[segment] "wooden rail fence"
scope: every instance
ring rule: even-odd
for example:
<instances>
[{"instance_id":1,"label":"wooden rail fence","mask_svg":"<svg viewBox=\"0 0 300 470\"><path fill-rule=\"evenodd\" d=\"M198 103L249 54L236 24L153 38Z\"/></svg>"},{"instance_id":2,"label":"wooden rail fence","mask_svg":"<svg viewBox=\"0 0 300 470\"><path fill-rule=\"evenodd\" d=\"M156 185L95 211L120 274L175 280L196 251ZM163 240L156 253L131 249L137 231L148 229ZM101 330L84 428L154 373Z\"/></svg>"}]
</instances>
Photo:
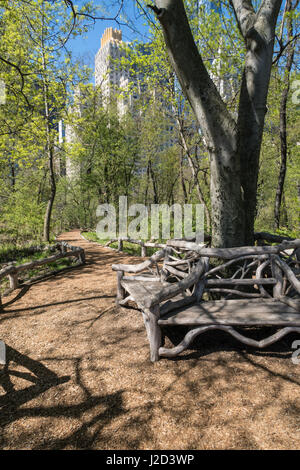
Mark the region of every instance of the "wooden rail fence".
<instances>
[{"instance_id":1,"label":"wooden rail fence","mask_svg":"<svg viewBox=\"0 0 300 470\"><path fill-rule=\"evenodd\" d=\"M126 237L120 237L116 238L113 238L107 241L104 246L107 247L114 243L118 243L118 247L113 249L117 251L123 251L123 243L127 242L141 246L141 257L147 257L147 247L152 248L158 248L163 249L169 246L173 246L179 248L178 241L180 241L180 249L187 249L187 250L191 247L190 243L195 245L195 239L194 237L173 240L169 240L165 243L162 243L147 241L133 239ZM265 232L254 232L254 240L258 246L264 246L270 243L281 243L284 241L293 241L294 239L287 236L276 235ZM205 232L204 237L204 243L197 246L209 245L211 240L211 236ZM85 240L89 241L89 240L82 236ZM80 232L84 232L83 228Z\"/></svg>"},{"instance_id":2,"label":"wooden rail fence","mask_svg":"<svg viewBox=\"0 0 300 470\"><path fill-rule=\"evenodd\" d=\"M6 276L9 278L10 288L10 292L18 288L19 284L18 274L23 271L54 262L60 259L65 258L74 257L78 259L79 264L85 264L85 253L83 248L70 245L65 242L59 242L51 248L59 250L60 252L46 258L41 259L28 262L17 266L13 263L10 265L0 270L0 280ZM0 296L0 308L2 304L1 295Z\"/></svg>"},{"instance_id":3,"label":"wooden rail fence","mask_svg":"<svg viewBox=\"0 0 300 470\"><path fill-rule=\"evenodd\" d=\"M133 239L126 237L118 237L120 238L115 238L108 241L108 242L103 246L108 247L110 244L118 242L118 246L117 251L122 251L123 249L123 242L127 242L141 246L141 257L146 257L147 255L147 250L146 252L147 247L154 248L159 248L163 249L169 246L169 247L173 245L173 241L175 242L174 247L176 244L177 240L168 240L167 243L160 243L148 241L145 242L145 241ZM189 243L191 242L187 239L179 239L182 243L181 249L185 249L184 246L185 243ZM204 246L204 244L198 244L198 248ZM190 247L185 248L188 250L189 248Z\"/></svg>"},{"instance_id":4,"label":"wooden rail fence","mask_svg":"<svg viewBox=\"0 0 300 470\"><path fill-rule=\"evenodd\" d=\"M147 254L146 248L148 247L157 248L165 248L166 244L151 242L145 242L141 240L130 239L130 238L125 237L121 237L119 238L115 238L108 241L104 246L107 247L113 243L118 243L118 246L117 251L123 251L123 243L124 241L141 246L141 256L146 258Z\"/></svg>"}]
</instances>

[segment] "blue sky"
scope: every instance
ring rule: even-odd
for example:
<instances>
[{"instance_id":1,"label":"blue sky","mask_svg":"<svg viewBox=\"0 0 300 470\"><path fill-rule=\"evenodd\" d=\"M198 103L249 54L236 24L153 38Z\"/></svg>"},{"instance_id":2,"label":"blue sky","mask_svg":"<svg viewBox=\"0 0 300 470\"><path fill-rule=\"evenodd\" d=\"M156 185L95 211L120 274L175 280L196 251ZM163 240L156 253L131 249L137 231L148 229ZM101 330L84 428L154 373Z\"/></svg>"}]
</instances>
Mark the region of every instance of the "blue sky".
<instances>
[{"instance_id":1,"label":"blue sky","mask_svg":"<svg viewBox=\"0 0 300 470\"><path fill-rule=\"evenodd\" d=\"M79 58L90 67L94 68L94 58L96 53L100 47L100 41L103 33L106 28L109 27L119 28L118 24L113 21L96 20L95 25L90 22L91 25L89 31L83 35L68 41L68 49L71 50L74 56ZM123 41L131 41L135 39L142 41L147 41L147 28L145 25L145 19L136 8L135 0L125 0L126 6L124 12L126 19L122 20L122 23L128 22L131 27L125 26L120 26L123 36ZM99 15L100 16L104 15L101 10L106 2L95 1L94 3L100 6ZM115 12L107 11L105 16L113 16ZM75 2L80 6L80 1Z\"/></svg>"}]
</instances>

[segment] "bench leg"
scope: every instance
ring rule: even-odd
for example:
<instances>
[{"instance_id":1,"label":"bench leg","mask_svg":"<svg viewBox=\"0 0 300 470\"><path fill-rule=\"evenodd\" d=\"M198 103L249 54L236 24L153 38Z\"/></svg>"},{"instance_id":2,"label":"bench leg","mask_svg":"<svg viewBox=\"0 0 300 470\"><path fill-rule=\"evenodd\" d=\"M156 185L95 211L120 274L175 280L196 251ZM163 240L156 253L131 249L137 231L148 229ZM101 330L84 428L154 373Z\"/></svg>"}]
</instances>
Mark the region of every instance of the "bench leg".
<instances>
[{"instance_id":1,"label":"bench leg","mask_svg":"<svg viewBox=\"0 0 300 470\"><path fill-rule=\"evenodd\" d=\"M143 313L144 324L145 324L147 334L150 345L150 361L155 362L159 360L159 349L162 343L162 336L161 329L157 322L158 322L159 312L159 307L155 307L154 309L150 309Z\"/></svg>"},{"instance_id":2,"label":"bench leg","mask_svg":"<svg viewBox=\"0 0 300 470\"><path fill-rule=\"evenodd\" d=\"M117 294L116 303L119 307L121 301L125 298L125 291L121 284L122 279L124 274L123 271L118 271L117 274Z\"/></svg>"}]
</instances>

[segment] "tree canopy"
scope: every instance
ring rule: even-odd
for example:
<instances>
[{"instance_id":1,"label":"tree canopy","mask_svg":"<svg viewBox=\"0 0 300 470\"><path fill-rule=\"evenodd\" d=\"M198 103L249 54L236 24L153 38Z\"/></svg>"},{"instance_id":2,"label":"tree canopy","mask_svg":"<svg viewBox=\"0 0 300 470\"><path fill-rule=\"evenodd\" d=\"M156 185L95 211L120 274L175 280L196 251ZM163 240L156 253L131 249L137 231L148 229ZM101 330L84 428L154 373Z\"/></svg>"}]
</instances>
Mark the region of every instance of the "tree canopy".
<instances>
[{"instance_id":1,"label":"tree canopy","mask_svg":"<svg viewBox=\"0 0 300 470\"><path fill-rule=\"evenodd\" d=\"M13 1L2 1L0 13L0 79L5 83L6 103L0 105L1 230L8 231L16 238L28 237L49 239L51 233L73 226L94 226L96 222L96 208L99 203L110 201L117 204L119 194L128 195L132 202L152 203L199 202L204 204L206 231L211 233L214 246L232 246L253 244L254 230L274 230L292 235L297 233L300 190L299 139L297 132L299 125L298 73L299 61L299 0L253 2L246 0L203 2L192 0L158 0L152 3L140 1L135 2L147 25L148 42L124 44L124 56L117 66L126 68L140 76L126 89L115 90L115 101L108 107L103 105L101 90L90 85L92 71L74 58L68 47L70 38L81 37L92 24L107 18L120 27L136 28L133 19L126 16L125 2L106 2L100 11L93 2L81 2L78 7L70 0L47 1L43 0ZM118 100L136 96L133 108L124 116L119 116ZM73 142L59 141L59 122L73 129ZM79 114L75 99L78 89L82 90L81 101L84 111ZM75 169L72 179L65 174L70 165Z\"/></svg>"}]
</instances>

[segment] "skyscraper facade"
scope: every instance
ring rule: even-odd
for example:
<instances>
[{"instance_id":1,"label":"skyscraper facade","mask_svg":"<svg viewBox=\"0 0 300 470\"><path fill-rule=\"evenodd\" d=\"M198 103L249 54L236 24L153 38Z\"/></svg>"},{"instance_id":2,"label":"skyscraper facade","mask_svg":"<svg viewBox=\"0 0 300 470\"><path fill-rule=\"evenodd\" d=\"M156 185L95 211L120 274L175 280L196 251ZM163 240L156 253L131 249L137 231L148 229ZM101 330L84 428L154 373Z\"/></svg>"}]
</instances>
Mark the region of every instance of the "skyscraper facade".
<instances>
[{"instance_id":1,"label":"skyscraper facade","mask_svg":"<svg viewBox=\"0 0 300 470\"><path fill-rule=\"evenodd\" d=\"M117 89L122 90L126 90L130 80L130 73L127 67L120 67L122 57L125 55L124 48L125 44L122 39L122 31L111 27L105 30L101 39L101 45L95 57L95 85L100 87L104 103L108 103L112 97L113 92ZM118 100L118 106L119 114L122 115L126 112L127 102L123 97Z\"/></svg>"}]
</instances>

